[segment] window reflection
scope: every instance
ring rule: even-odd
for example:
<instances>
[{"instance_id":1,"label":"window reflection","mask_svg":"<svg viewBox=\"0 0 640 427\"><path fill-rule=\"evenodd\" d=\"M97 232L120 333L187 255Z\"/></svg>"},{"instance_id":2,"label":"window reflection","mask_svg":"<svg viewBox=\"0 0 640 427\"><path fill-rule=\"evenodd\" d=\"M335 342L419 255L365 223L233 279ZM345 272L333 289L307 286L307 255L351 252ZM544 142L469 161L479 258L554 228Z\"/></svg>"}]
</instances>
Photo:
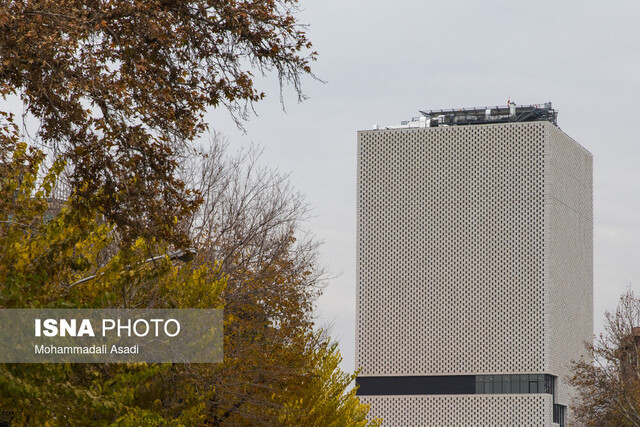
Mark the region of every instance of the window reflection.
<instances>
[{"instance_id":1,"label":"window reflection","mask_svg":"<svg viewBox=\"0 0 640 427\"><path fill-rule=\"evenodd\" d=\"M545 374L513 374L509 375L477 375L475 378L475 394L524 394L541 393L554 394L553 385L554 376Z\"/></svg>"}]
</instances>

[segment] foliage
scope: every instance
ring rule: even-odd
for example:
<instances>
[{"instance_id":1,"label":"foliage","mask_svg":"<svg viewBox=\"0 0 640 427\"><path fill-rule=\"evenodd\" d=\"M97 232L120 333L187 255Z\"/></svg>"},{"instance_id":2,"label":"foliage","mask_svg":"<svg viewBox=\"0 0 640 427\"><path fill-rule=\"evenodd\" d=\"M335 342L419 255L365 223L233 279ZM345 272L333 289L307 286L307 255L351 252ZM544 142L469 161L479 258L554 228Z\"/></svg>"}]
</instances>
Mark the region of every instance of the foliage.
<instances>
[{"instance_id":1,"label":"foliage","mask_svg":"<svg viewBox=\"0 0 640 427\"><path fill-rule=\"evenodd\" d=\"M212 150L184 166L184 179L196 188L205 200L186 226L199 252L194 264L221 259L221 271L225 276L227 285L223 293L225 301L225 363L222 371L212 374L217 387L210 408L216 413L215 424L248 425L276 424L305 425L304 420L330 424L333 419L339 425L350 416L354 420L365 421L364 409L353 393L346 393L349 382L338 367L339 355L327 338L321 338L313 332L313 304L321 289L322 268L318 267L318 243L304 235L302 224L308 212L301 195L293 190L286 176L258 165L259 152L251 148L230 156L225 139L217 135L212 142ZM337 391L326 401L320 384ZM310 402L314 402L316 418L307 413L311 409ZM304 404L294 402L302 397ZM336 410L320 410L333 406ZM329 370L332 365L334 370L330 376Z\"/></svg>"},{"instance_id":2,"label":"foliage","mask_svg":"<svg viewBox=\"0 0 640 427\"><path fill-rule=\"evenodd\" d=\"M578 398L573 406L577 420L588 426L640 426L640 299L629 289L621 298L615 313L606 312L605 332L592 344L586 345L591 360L581 360L574 363L571 383L578 391Z\"/></svg>"},{"instance_id":3,"label":"foliage","mask_svg":"<svg viewBox=\"0 0 640 427\"><path fill-rule=\"evenodd\" d=\"M133 307L165 308L170 307L222 307L221 293L224 287L224 280L217 279L219 266L205 265L195 269L186 264L175 265L166 257L152 264L143 262L152 253L163 249L161 245L138 240L133 246L118 250L113 257L105 259L103 252L113 243L114 235L109 224L99 221L99 215L88 216L71 208L72 203L64 203L59 207L48 196L64 163L56 162L40 181L37 175L44 156L41 152L28 149L24 143L16 143L16 130L8 123L0 143L0 265L0 308ZM193 391L200 380L185 370L169 365L150 365L138 364L0 364L0 408L12 410L1 414L16 424L40 425L94 424L155 425L159 423L186 425L202 422L207 392ZM73 285L78 279L96 273L96 279ZM161 385L179 381L182 387L170 389Z\"/></svg>"},{"instance_id":4,"label":"foliage","mask_svg":"<svg viewBox=\"0 0 640 427\"><path fill-rule=\"evenodd\" d=\"M89 204L98 207L108 220L116 224L125 240L134 241L137 236L162 238L184 244L186 237L174 234L174 219L191 213L201 200L176 177L177 160L174 150L199 136L207 128L202 116L209 106L225 105L237 119L246 116L247 106L265 96L255 85L252 71L266 72L275 71L281 83L292 84L301 98L300 76L311 74L309 63L316 58L303 28L296 20L297 0L253 0L238 2L228 0L150 1L124 0L10 0L0 3L0 95L21 95L27 112L41 122L37 137L47 146L56 148L73 164L72 186L78 196L76 208Z\"/></svg>"},{"instance_id":5,"label":"foliage","mask_svg":"<svg viewBox=\"0 0 640 427\"><path fill-rule=\"evenodd\" d=\"M314 337L317 341L307 355L312 362L313 366L312 374L300 381L297 388L281 390L272 397L283 405L284 410L279 411L278 422L284 425L299 426L312 426L323 427L327 425L340 426L377 426L381 424L380 418L368 423L366 418L368 411L368 407L359 403L356 394L356 389L346 391L350 383L355 380L356 374L347 375L338 368L342 358L337 349L337 344L324 339L319 335Z\"/></svg>"},{"instance_id":6,"label":"foliage","mask_svg":"<svg viewBox=\"0 0 640 427\"><path fill-rule=\"evenodd\" d=\"M229 253L226 272L220 263L208 262L205 250L193 264L173 263L166 257L151 264L140 262L167 249L160 242L140 240L127 247L119 245L111 225L95 212L74 209L72 202L59 203L48 197L63 164L58 162L38 179L43 155L19 142L14 128L9 123L1 135L0 170L0 307L222 307L225 300L232 302L225 310L225 358L223 364L169 365L126 364L0 364L0 407L12 409L0 414L0 418L15 424L70 425L88 424L103 425L225 425L248 424L285 425L366 425L367 410L347 388L353 378L338 369L340 357L334 344L311 331L309 296L301 297L311 284L310 260L293 250L294 239L278 227L264 234L254 232L253 237L261 235L272 243L283 240L276 250L258 255L256 246L246 245L239 249L220 248L218 253ZM78 279L95 274L95 279L78 283Z\"/></svg>"},{"instance_id":7,"label":"foliage","mask_svg":"<svg viewBox=\"0 0 640 427\"><path fill-rule=\"evenodd\" d=\"M353 377L339 371L339 353L329 339L313 332L312 310L323 272L317 268L317 242L300 237L300 224L307 212L300 196L289 188L285 177L255 168L251 154L224 163L221 150L203 155L197 169L200 176L179 173L195 139L207 129L203 117L207 107L226 106L239 124L253 103L266 96L254 84L252 72L275 72L281 84L292 84L301 100L300 77L311 74L310 63L316 55L296 17L299 0L189 0L185 1L89 0L11 0L0 3L0 95L20 95L27 114L41 125L34 139L58 156L50 169L43 168L44 154L23 144L11 116L0 111L0 307L225 307L225 362L215 365L78 364L70 365L0 365L0 408L12 408L4 416L15 424L180 425L210 424L366 425L366 409L347 388ZM171 248L183 248L192 240L200 254L192 264L174 263L166 257L150 263L144 261ZM63 201L51 196L64 167L70 173L71 195Z\"/></svg>"}]
</instances>

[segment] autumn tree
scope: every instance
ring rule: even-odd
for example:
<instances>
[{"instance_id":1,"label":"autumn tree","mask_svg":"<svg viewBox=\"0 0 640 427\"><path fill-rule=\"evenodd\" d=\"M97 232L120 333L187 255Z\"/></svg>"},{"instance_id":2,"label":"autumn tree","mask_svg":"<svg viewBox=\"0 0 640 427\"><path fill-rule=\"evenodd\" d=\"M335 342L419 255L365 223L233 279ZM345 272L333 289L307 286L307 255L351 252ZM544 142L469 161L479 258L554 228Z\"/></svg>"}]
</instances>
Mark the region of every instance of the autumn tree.
<instances>
[{"instance_id":1,"label":"autumn tree","mask_svg":"<svg viewBox=\"0 0 640 427\"><path fill-rule=\"evenodd\" d=\"M10 0L0 3L0 95L19 95L28 113L40 122L36 139L46 146L54 148L70 162L73 191L77 193L76 207L93 206L117 226L124 239L131 241L140 236L153 236L184 245L187 236L175 234L175 222L194 210L201 199L176 176L176 149L188 145L208 128L202 116L208 107L225 106L238 121L246 117L248 107L266 95L255 86L253 73L275 73L281 84L292 84L301 99L300 76L311 75L310 62L316 58L302 26L296 18L297 0L252 0L240 2L226 0L152 1L116 0Z\"/></svg>"},{"instance_id":2,"label":"autumn tree","mask_svg":"<svg viewBox=\"0 0 640 427\"><path fill-rule=\"evenodd\" d=\"M382 419L367 420L369 406L361 404L356 396L356 387L347 391L348 387L355 380L356 374L346 374L340 370L339 365L342 359L337 349L337 344L333 343L321 334L315 336L314 345L306 355L312 362L312 375L302 378L296 386L279 390L274 396L274 400L283 406L278 412L277 420L279 424L293 426L310 426L323 427L327 425L342 426L376 426L381 425Z\"/></svg>"},{"instance_id":3,"label":"autumn tree","mask_svg":"<svg viewBox=\"0 0 640 427\"><path fill-rule=\"evenodd\" d=\"M590 358L574 362L571 383L577 390L578 395L573 407L577 420L588 426L640 426L640 300L631 289L621 296L616 312L607 312L604 331L596 340L594 344L586 344Z\"/></svg>"},{"instance_id":4,"label":"autumn tree","mask_svg":"<svg viewBox=\"0 0 640 427\"><path fill-rule=\"evenodd\" d=\"M355 412L365 410L346 390L353 378L342 377L335 361L340 356L327 338L319 339L313 331L313 305L321 290L323 271L318 260L318 243L304 230L304 222L310 213L303 198L290 184L287 176L259 165L259 151L254 146L230 155L225 138L217 134L211 144L212 150L186 163L183 170L184 180L198 190L204 201L185 226L199 252L194 264L218 259L227 284L223 294L225 301L225 361L216 380L217 388L210 405L218 414L215 422L232 425L243 424L264 424L279 418L292 420L303 415L314 401L316 420L321 420L321 401L328 409L332 405L358 418L344 408L354 404ZM320 384L328 380L324 387L336 387L338 398L323 399ZM335 419L326 415L333 413L336 420L340 411L326 410L324 422ZM291 421L291 425L320 425L316 423L298 424ZM294 396L301 401L293 405ZM337 402L345 398L345 406Z\"/></svg>"},{"instance_id":5,"label":"autumn tree","mask_svg":"<svg viewBox=\"0 0 640 427\"><path fill-rule=\"evenodd\" d=\"M313 271L314 245L295 247L291 232L299 227L300 215L286 216L291 197L274 204L271 219L259 227L245 222L245 244L228 247L219 240L213 260L229 254L226 271L218 261L209 262L205 246L194 264L176 263L166 257L149 264L140 261L167 250L161 242L147 242L141 239L129 247L112 248L117 234L97 211L75 210L70 200L57 207L49 196L64 163L57 163L44 174L39 174L44 155L20 142L16 129L3 135L0 164L0 307L222 307L230 300L230 308L225 307L225 358L222 364L175 365L65 364L0 365L0 407L12 409L0 414L0 420L16 424L189 425L197 424L214 425L258 424L277 425L367 425L367 409L348 388L354 377L339 371L340 355L328 338L313 331L310 308L318 278ZM236 160L218 164L227 178L208 183L206 194L242 195L245 208L232 210L247 220L265 209L265 205L254 204L264 192L236 193L235 184L244 188L283 187L280 175L243 173ZM261 248L256 242L265 239L274 244ZM94 275L94 279L78 283L78 278ZM216 218L218 226L231 223ZM235 204L233 196L222 204Z\"/></svg>"},{"instance_id":6,"label":"autumn tree","mask_svg":"<svg viewBox=\"0 0 640 427\"><path fill-rule=\"evenodd\" d=\"M12 408L11 421L17 423L157 425L366 424L366 409L347 388L353 377L338 370L339 353L329 339L313 331L312 307L320 289L322 271L318 269L316 242L303 236L301 224L307 212L302 199L283 176L258 167L250 152L228 160L217 147L193 160L191 174L188 170L192 143L208 129L203 117L206 108L225 106L239 123L255 103L266 95L254 85L253 73L274 73L282 84L291 84L301 98L300 78L311 73L309 64L316 57L297 18L297 0L249 1L137 1L17 0L0 3L0 94L20 96L28 115L40 122L36 135L29 141L48 148L57 160L51 170L41 170L43 153L25 145L6 113L2 137L0 227L0 307L225 307L225 360L219 365L0 365L0 406ZM151 266L139 261L194 242L199 256L190 264L175 263L166 258ZM64 201L50 198L64 164L70 177L69 193ZM89 275L96 279L71 285Z\"/></svg>"},{"instance_id":7,"label":"autumn tree","mask_svg":"<svg viewBox=\"0 0 640 427\"><path fill-rule=\"evenodd\" d=\"M166 251L161 243L152 244L140 239L130 246L121 248L111 257L102 256L115 237L112 226L103 220L97 211L75 210L71 199L59 205L49 197L65 162L55 162L52 168L41 173L44 154L20 142L15 126L8 122L0 124L0 308L59 308L194 307L223 308L221 294L225 282L219 278L218 266L202 264L197 268L162 257L146 263L149 255ZM202 423L206 416L204 408L209 396L206 390L193 391L203 379L186 368L180 369L170 365L149 365L141 364L0 364L0 424L27 425L84 425L88 424L153 425L163 424L190 425ZM81 282L77 279L94 274L94 279ZM173 383L179 383L181 387L169 387Z\"/></svg>"}]
</instances>

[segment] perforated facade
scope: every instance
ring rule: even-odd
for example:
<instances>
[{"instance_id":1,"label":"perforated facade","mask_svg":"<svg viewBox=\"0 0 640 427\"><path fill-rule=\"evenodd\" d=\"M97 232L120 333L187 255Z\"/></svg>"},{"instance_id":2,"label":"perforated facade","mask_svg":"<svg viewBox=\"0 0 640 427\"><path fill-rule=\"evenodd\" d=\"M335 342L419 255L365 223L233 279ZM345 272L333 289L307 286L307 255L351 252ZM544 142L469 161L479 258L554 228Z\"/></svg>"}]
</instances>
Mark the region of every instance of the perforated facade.
<instances>
[{"instance_id":1,"label":"perforated facade","mask_svg":"<svg viewBox=\"0 0 640 427\"><path fill-rule=\"evenodd\" d=\"M369 396L360 398L363 403L369 404L373 415L384 418L383 426L433 426L514 427L553 426L551 417L552 405L552 397L546 394L532 395L515 395L489 395L485 396L473 395L447 396L438 395L430 396Z\"/></svg>"},{"instance_id":2,"label":"perforated facade","mask_svg":"<svg viewBox=\"0 0 640 427\"><path fill-rule=\"evenodd\" d=\"M568 406L571 392L564 382L570 360L578 358L592 334L592 157L588 152L550 122L536 122L362 131L358 133L358 236L356 366L362 368L361 377L413 377L414 390L430 390L428 394L386 395L361 389L361 399L372 405L371 414L385 418L385 425L528 425L551 426L553 405ZM499 388L468 394L468 385L458 384L462 376L518 374L544 374L556 377L555 387L540 390L535 386L523 394ZM442 377L436 385L419 385L420 377ZM440 386L451 380L451 387Z\"/></svg>"}]
</instances>

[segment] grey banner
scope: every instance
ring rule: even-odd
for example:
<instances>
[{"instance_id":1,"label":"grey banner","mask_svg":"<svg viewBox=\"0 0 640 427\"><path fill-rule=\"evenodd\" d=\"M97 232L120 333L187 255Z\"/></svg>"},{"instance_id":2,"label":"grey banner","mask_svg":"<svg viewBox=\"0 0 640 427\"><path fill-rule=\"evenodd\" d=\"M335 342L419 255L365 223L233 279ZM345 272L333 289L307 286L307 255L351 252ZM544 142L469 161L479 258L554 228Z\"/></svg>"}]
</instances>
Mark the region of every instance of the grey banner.
<instances>
[{"instance_id":1,"label":"grey banner","mask_svg":"<svg viewBox=\"0 0 640 427\"><path fill-rule=\"evenodd\" d=\"M211 309L0 309L0 363L127 363L138 362L161 363L220 363L223 358L223 310Z\"/></svg>"}]
</instances>

